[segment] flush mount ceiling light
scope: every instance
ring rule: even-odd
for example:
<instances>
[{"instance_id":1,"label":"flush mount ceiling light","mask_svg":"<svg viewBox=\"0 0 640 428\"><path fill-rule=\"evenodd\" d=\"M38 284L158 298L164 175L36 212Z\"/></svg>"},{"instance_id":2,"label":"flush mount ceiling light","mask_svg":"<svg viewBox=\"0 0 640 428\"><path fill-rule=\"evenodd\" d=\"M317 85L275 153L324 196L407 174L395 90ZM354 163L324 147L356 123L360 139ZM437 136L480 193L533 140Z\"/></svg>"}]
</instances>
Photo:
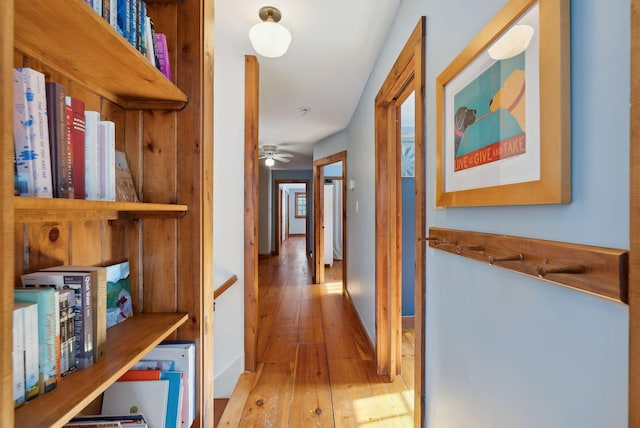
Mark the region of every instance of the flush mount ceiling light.
<instances>
[{"instance_id":1,"label":"flush mount ceiling light","mask_svg":"<svg viewBox=\"0 0 640 428\"><path fill-rule=\"evenodd\" d=\"M504 60L515 56L526 50L534 34L534 29L528 25L514 25L488 49L488 53L491 58L495 60Z\"/></svg>"},{"instance_id":2,"label":"flush mount ceiling light","mask_svg":"<svg viewBox=\"0 0 640 428\"><path fill-rule=\"evenodd\" d=\"M281 17L281 13L276 7L266 6L260 9L259 16L263 22L257 24L252 27L249 32L249 37L254 49L259 55L270 58L276 58L285 54L291 42L291 34L288 29L279 23Z\"/></svg>"},{"instance_id":3,"label":"flush mount ceiling light","mask_svg":"<svg viewBox=\"0 0 640 428\"><path fill-rule=\"evenodd\" d=\"M274 166L275 162L273 158L271 157L269 157L265 159L265 165L269 167Z\"/></svg>"}]
</instances>

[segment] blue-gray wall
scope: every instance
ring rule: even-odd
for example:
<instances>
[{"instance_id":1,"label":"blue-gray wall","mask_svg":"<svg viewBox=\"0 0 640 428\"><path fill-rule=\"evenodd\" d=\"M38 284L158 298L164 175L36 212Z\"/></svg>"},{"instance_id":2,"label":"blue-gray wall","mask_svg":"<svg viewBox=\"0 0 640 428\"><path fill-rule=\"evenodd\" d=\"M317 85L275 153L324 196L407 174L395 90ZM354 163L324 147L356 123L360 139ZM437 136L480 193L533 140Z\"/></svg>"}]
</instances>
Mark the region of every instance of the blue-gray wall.
<instances>
[{"instance_id":1,"label":"blue-gray wall","mask_svg":"<svg viewBox=\"0 0 640 428\"><path fill-rule=\"evenodd\" d=\"M415 274L415 178L402 178L402 266L401 270L402 274L402 316L414 316Z\"/></svg>"},{"instance_id":2,"label":"blue-gray wall","mask_svg":"<svg viewBox=\"0 0 640 428\"><path fill-rule=\"evenodd\" d=\"M426 424L431 428L555 427L618 428L627 427L628 399L628 306L431 249L426 253L426 322L425 365ZM505 4L506 0L467 0L445 1L403 0L388 36L348 128L348 177L357 184L348 201L348 252L359 256L347 259L348 289L371 338L375 338L374 97L420 16L427 16L426 53L426 203L427 225L620 248L629 247L629 194L630 0L571 0L572 84L572 203L564 205L435 209L435 137L436 123L435 78Z\"/></svg>"}]
</instances>

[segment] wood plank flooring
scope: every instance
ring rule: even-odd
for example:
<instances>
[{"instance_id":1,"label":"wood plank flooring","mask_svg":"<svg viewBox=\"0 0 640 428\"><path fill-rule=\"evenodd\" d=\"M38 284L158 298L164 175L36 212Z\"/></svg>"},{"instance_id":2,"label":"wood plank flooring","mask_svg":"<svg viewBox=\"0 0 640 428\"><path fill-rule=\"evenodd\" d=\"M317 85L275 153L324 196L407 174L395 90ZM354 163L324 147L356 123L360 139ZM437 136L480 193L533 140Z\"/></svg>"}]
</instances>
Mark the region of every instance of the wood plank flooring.
<instances>
[{"instance_id":1,"label":"wood plank flooring","mask_svg":"<svg viewBox=\"0 0 640 428\"><path fill-rule=\"evenodd\" d=\"M280 256L260 259L259 268L259 291L258 370L254 373L246 373L242 375L218 425L226 427L413 427L413 331L403 331L403 374L392 383L386 383L376 373L369 342L349 301L342 293L341 261L335 262L332 269L326 269L326 284L314 285L311 280L311 265L304 251L305 237L290 237L282 246Z\"/></svg>"}]
</instances>

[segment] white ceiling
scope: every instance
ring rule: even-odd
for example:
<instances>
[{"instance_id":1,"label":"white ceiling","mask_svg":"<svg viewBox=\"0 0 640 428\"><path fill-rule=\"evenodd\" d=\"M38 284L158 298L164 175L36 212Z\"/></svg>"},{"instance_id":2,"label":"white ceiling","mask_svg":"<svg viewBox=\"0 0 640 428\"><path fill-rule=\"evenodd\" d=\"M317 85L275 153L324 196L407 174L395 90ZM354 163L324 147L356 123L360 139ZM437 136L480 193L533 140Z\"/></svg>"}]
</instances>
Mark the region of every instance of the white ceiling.
<instances>
[{"instance_id":1,"label":"white ceiling","mask_svg":"<svg viewBox=\"0 0 640 428\"><path fill-rule=\"evenodd\" d=\"M260 21L258 14L260 8L267 5L277 7L282 13L281 23L289 29L292 35L292 42L288 51L283 57L272 59L258 56L260 67L260 145L271 144L279 146L279 150L297 155L290 164L276 163L275 168L287 169L310 168L312 163L312 147L314 143L347 127L401 0L215 0L216 16L216 48L232 49L243 54L255 55L248 38L249 28ZM307 107L311 110L305 116L300 113L300 107Z\"/></svg>"}]
</instances>

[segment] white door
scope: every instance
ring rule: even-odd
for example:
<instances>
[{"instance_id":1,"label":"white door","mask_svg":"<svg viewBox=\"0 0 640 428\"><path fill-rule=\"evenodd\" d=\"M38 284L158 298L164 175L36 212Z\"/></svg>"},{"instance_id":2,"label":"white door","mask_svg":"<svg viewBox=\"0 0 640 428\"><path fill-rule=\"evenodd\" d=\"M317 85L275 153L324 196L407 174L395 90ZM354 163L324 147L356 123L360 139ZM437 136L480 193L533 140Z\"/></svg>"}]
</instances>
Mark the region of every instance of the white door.
<instances>
[{"instance_id":1,"label":"white door","mask_svg":"<svg viewBox=\"0 0 640 428\"><path fill-rule=\"evenodd\" d=\"M324 222L323 226L324 238L324 264L332 267L333 263L333 192L334 188L333 184L324 184Z\"/></svg>"}]
</instances>

